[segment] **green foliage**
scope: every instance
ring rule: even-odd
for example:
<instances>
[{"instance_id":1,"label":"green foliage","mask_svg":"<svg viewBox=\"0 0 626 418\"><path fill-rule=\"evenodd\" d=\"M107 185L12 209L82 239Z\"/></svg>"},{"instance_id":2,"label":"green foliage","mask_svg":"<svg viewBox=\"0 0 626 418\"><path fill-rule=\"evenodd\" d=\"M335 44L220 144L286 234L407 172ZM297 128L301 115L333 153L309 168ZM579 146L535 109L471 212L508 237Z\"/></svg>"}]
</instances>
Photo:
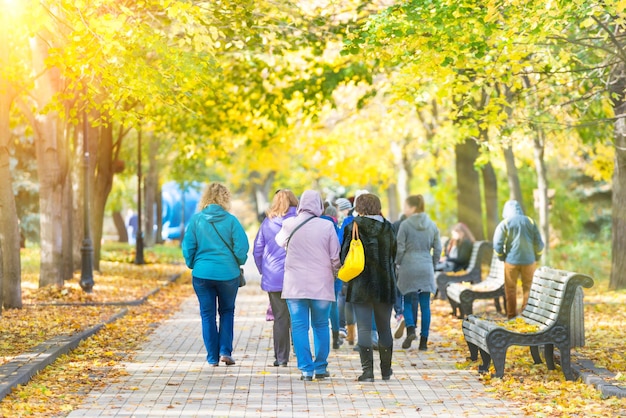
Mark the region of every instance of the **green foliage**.
<instances>
[{"instance_id":1,"label":"green foliage","mask_svg":"<svg viewBox=\"0 0 626 418\"><path fill-rule=\"evenodd\" d=\"M610 241L601 241L581 239L576 240L565 241L553 248L551 256L551 263L556 268L590 275L595 280L606 283L609 279L611 265L610 261L611 255Z\"/></svg>"},{"instance_id":2,"label":"green foliage","mask_svg":"<svg viewBox=\"0 0 626 418\"><path fill-rule=\"evenodd\" d=\"M144 249L144 254L149 263L172 264L180 264L183 260L180 246L173 243L155 245ZM126 263L133 263L135 256L135 246L123 243L109 242L103 243L101 261L106 261Z\"/></svg>"}]
</instances>

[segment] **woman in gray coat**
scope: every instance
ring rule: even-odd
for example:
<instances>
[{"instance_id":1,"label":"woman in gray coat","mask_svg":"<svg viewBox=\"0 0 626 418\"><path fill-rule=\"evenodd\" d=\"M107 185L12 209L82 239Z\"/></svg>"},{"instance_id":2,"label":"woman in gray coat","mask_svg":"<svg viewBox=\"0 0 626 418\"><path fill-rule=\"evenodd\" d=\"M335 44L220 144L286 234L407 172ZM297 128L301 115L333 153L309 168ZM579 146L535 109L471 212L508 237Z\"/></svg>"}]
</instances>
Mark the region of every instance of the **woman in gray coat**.
<instances>
[{"instance_id":1,"label":"woman in gray coat","mask_svg":"<svg viewBox=\"0 0 626 418\"><path fill-rule=\"evenodd\" d=\"M419 350L426 350L430 324L430 294L436 291L434 269L440 257L442 248L439 231L435 224L424 211L424 199L422 195L414 195L408 197L405 202L404 213L408 218L400 225L397 240L398 288L404 296L404 316L407 329L407 336L401 347L406 349L411 346L412 341L416 339L415 331L418 305L421 313L421 328Z\"/></svg>"}]
</instances>

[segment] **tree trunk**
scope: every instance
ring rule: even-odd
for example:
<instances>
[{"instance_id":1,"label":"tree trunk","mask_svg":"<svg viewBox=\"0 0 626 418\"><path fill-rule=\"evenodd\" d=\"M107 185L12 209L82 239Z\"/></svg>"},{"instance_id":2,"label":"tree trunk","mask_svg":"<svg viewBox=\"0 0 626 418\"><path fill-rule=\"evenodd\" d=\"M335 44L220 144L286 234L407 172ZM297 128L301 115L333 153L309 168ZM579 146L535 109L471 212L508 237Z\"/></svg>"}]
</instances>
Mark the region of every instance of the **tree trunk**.
<instances>
[{"instance_id":1,"label":"tree trunk","mask_svg":"<svg viewBox=\"0 0 626 418\"><path fill-rule=\"evenodd\" d=\"M266 175L264 179L260 180L260 173L254 172L250 175L252 182L253 190L253 196L257 212L257 216L259 220L262 219L264 213L269 207L270 203L269 199L270 191L274 181L276 173L273 171Z\"/></svg>"},{"instance_id":2,"label":"tree trunk","mask_svg":"<svg viewBox=\"0 0 626 418\"><path fill-rule=\"evenodd\" d=\"M614 115L621 115L615 121L614 136L615 158L613 178L612 213L612 262L609 289L622 289L626 288L626 250L626 205L626 118L622 116L626 114L626 62L622 61L612 72L610 86Z\"/></svg>"},{"instance_id":3,"label":"tree trunk","mask_svg":"<svg viewBox=\"0 0 626 418\"><path fill-rule=\"evenodd\" d=\"M3 305L2 300L3 302L3 292L4 272L3 261L2 244L4 241L1 234L0 235L0 318L2 315Z\"/></svg>"},{"instance_id":4,"label":"tree trunk","mask_svg":"<svg viewBox=\"0 0 626 418\"><path fill-rule=\"evenodd\" d=\"M496 228L499 221L497 186L497 178L495 172L491 163L490 162L482 167L482 173L484 196L486 215L486 239L491 241L493 237Z\"/></svg>"},{"instance_id":5,"label":"tree trunk","mask_svg":"<svg viewBox=\"0 0 626 418\"><path fill-rule=\"evenodd\" d=\"M484 239L484 235L482 217L482 208L479 173L475 168L475 163L478 156L478 144L473 139L469 139L464 142L456 145L455 149L456 161L457 193L457 205L458 221L466 224L470 229L478 240Z\"/></svg>"},{"instance_id":6,"label":"tree trunk","mask_svg":"<svg viewBox=\"0 0 626 418\"><path fill-rule=\"evenodd\" d=\"M73 262L73 232L74 228L73 217L73 199L71 170L68 169L63 187L63 205L62 212L64 216L63 220L62 257L62 270L63 278L66 280L73 278L74 267Z\"/></svg>"},{"instance_id":7,"label":"tree trunk","mask_svg":"<svg viewBox=\"0 0 626 418\"><path fill-rule=\"evenodd\" d=\"M38 175L40 182L40 220L41 252L39 287L54 285L62 288L64 282L64 277L62 268L63 246L63 204L64 174L60 162L63 151L60 146L58 127L59 122L57 113L50 113L44 116L40 116L36 122Z\"/></svg>"},{"instance_id":8,"label":"tree trunk","mask_svg":"<svg viewBox=\"0 0 626 418\"><path fill-rule=\"evenodd\" d=\"M545 136L544 132L538 129L534 139L534 153L535 165L537 176L537 199L535 203L538 208L539 216L539 229L543 240L545 244L544 252L542 258L545 265L549 261L549 242L550 238L549 221L549 204L548 189L549 187L547 175L547 171L544 158L545 142Z\"/></svg>"},{"instance_id":9,"label":"tree trunk","mask_svg":"<svg viewBox=\"0 0 626 418\"><path fill-rule=\"evenodd\" d=\"M403 138L400 142L393 141L391 144L391 149L397 174L396 179L396 188L397 198L401 206L410 193L410 186L412 171L412 162L409 160L406 149L409 141L407 138Z\"/></svg>"},{"instance_id":10,"label":"tree trunk","mask_svg":"<svg viewBox=\"0 0 626 418\"><path fill-rule=\"evenodd\" d=\"M112 214L113 221L117 231L118 235L118 242L124 243L128 243L128 233L124 219L120 211L114 211Z\"/></svg>"},{"instance_id":11,"label":"tree trunk","mask_svg":"<svg viewBox=\"0 0 626 418\"><path fill-rule=\"evenodd\" d=\"M156 223L157 227L156 232L156 244L161 244L164 242L162 233L163 231L163 205L162 192L160 184L157 189L156 198Z\"/></svg>"},{"instance_id":12,"label":"tree trunk","mask_svg":"<svg viewBox=\"0 0 626 418\"><path fill-rule=\"evenodd\" d=\"M386 217L392 221L394 221L399 218L400 211L400 207L398 197L398 189L396 184L391 184L387 189L388 205L388 209Z\"/></svg>"},{"instance_id":13,"label":"tree trunk","mask_svg":"<svg viewBox=\"0 0 626 418\"><path fill-rule=\"evenodd\" d=\"M101 246L106 202L110 193L112 188L114 172L113 167L114 152L113 133L113 123L109 121L108 125L104 125L97 129L90 129L90 134L96 134L88 138L90 157L90 165L95 166L94 169L89 171L94 174L91 182L92 186L91 212L90 222L94 251L94 269L100 271L100 266Z\"/></svg>"},{"instance_id":14,"label":"tree trunk","mask_svg":"<svg viewBox=\"0 0 626 418\"><path fill-rule=\"evenodd\" d=\"M10 126L10 110L15 97L15 92L11 85L11 81L0 75L0 314L3 306L7 308L22 308L21 287L20 235L18 218L10 168L11 131ZM4 18L0 18L0 68L5 68L9 63L9 50L8 37L10 25L6 22Z\"/></svg>"},{"instance_id":15,"label":"tree trunk","mask_svg":"<svg viewBox=\"0 0 626 418\"><path fill-rule=\"evenodd\" d=\"M72 234L72 248L73 270L76 271L81 270L82 264L82 255L81 250L84 237L84 183L83 179L84 173L84 134L82 129L75 129L74 133L73 162L71 172L73 187L73 200L72 204L73 218L73 222L74 226Z\"/></svg>"},{"instance_id":16,"label":"tree trunk","mask_svg":"<svg viewBox=\"0 0 626 418\"><path fill-rule=\"evenodd\" d=\"M0 251L1 255L0 260L0 313L3 305L7 308L22 308L21 291L20 235L15 199L13 191L9 151L11 135L9 122L10 116L10 110L12 99L4 88L6 86L4 82L0 81L0 122Z\"/></svg>"},{"instance_id":17,"label":"tree trunk","mask_svg":"<svg viewBox=\"0 0 626 418\"><path fill-rule=\"evenodd\" d=\"M62 267L63 247L63 193L68 164L67 145L64 140L58 113L50 110L47 114L28 115L35 132L39 183L41 256L39 287L52 285L63 287L64 279ZM45 36L37 36L32 38L31 45L34 72L42 75L36 79L33 91L33 95L36 102L37 109L40 113L53 101L55 96L61 89L60 71L55 68L50 69L46 67L45 61L48 56L50 45L43 40Z\"/></svg>"},{"instance_id":18,"label":"tree trunk","mask_svg":"<svg viewBox=\"0 0 626 418\"><path fill-rule=\"evenodd\" d=\"M504 146L503 149L504 157L506 165L507 176L509 187L509 199L518 201L523 211L524 209L523 198L519 178L518 171L515 162L515 157L512 148L508 146Z\"/></svg>"},{"instance_id":19,"label":"tree trunk","mask_svg":"<svg viewBox=\"0 0 626 418\"><path fill-rule=\"evenodd\" d=\"M149 247L153 246L156 242L155 229L154 227L156 222L156 198L158 190L158 164L157 159L158 155L159 143L154 138L153 132L148 135L148 171L145 180L144 188L145 188L145 210L144 244Z\"/></svg>"}]
</instances>

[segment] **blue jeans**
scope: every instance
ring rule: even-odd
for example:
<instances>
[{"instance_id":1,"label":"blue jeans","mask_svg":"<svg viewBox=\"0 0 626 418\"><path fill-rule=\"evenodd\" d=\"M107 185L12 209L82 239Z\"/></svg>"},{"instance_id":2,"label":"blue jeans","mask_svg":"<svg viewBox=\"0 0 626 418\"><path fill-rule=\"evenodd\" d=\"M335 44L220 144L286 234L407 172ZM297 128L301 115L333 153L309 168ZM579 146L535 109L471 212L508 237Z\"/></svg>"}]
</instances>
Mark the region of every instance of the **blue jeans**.
<instances>
[{"instance_id":1,"label":"blue jeans","mask_svg":"<svg viewBox=\"0 0 626 418\"><path fill-rule=\"evenodd\" d=\"M298 367L304 376L311 376L315 373L321 374L327 371L327 360L330 350L329 317L331 302L327 301L307 299L287 299L287 304L291 315L292 336ZM309 328L311 324L313 331L315 355L315 360L313 360L309 341Z\"/></svg>"},{"instance_id":2,"label":"blue jeans","mask_svg":"<svg viewBox=\"0 0 626 418\"><path fill-rule=\"evenodd\" d=\"M421 331L420 335L424 337L429 337L429 329L431 320L430 301L430 292L412 292L404 295L404 312L405 324L407 328L416 326L417 314L418 307L419 305L421 316Z\"/></svg>"},{"instance_id":3,"label":"blue jeans","mask_svg":"<svg viewBox=\"0 0 626 418\"><path fill-rule=\"evenodd\" d=\"M346 321L346 304L345 295L343 291L339 291L341 292L338 295L338 299L339 323L339 328L341 329L345 329L347 324Z\"/></svg>"},{"instance_id":4,"label":"blue jeans","mask_svg":"<svg viewBox=\"0 0 626 418\"><path fill-rule=\"evenodd\" d=\"M397 287L396 288L396 301L394 304L394 310L396 318L400 315L404 315L404 297Z\"/></svg>"},{"instance_id":5,"label":"blue jeans","mask_svg":"<svg viewBox=\"0 0 626 418\"><path fill-rule=\"evenodd\" d=\"M337 301L343 285L343 282L339 279L335 279L334 287L335 291L335 302L331 302L330 315L331 329L335 332L339 331L340 323L340 319L338 303Z\"/></svg>"},{"instance_id":6,"label":"blue jeans","mask_svg":"<svg viewBox=\"0 0 626 418\"><path fill-rule=\"evenodd\" d=\"M235 308L235 302L239 286L239 278L231 280L223 281L203 279L193 277L193 287L197 295L200 307L200 313L202 321L202 333L204 342L207 352L207 361L211 364L218 364L220 356L231 356L233 348L234 316ZM217 314L219 312L219 328L216 322Z\"/></svg>"}]
</instances>

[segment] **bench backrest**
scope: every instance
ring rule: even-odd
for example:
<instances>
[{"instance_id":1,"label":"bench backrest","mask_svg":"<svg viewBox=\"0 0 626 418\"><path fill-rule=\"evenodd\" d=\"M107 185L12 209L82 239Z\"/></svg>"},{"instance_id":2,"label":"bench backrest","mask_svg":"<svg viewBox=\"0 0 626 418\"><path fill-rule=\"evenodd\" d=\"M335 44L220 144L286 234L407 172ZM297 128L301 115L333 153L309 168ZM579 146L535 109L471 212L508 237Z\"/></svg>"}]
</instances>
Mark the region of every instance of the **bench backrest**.
<instances>
[{"instance_id":1,"label":"bench backrest","mask_svg":"<svg viewBox=\"0 0 626 418\"><path fill-rule=\"evenodd\" d=\"M504 284L504 262L499 260L495 253L492 257L492 259L490 267L489 272L485 280L496 280L500 281Z\"/></svg>"},{"instance_id":2,"label":"bench backrest","mask_svg":"<svg viewBox=\"0 0 626 418\"><path fill-rule=\"evenodd\" d=\"M481 270L482 261L487 253L491 251L491 246L490 242L486 241L477 241L473 243L472 253L471 254L469 263L466 271L470 272L476 269Z\"/></svg>"},{"instance_id":3,"label":"bench backrest","mask_svg":"<svg viewBox=\"0 0 626 418\"><path fill-rule=\"evenodd\" d=\"M529 322L537 325L542 329L549 327L558 322L568 327L570 326L571 307L574 302L576 291L580 286L590 288L593 284L593 280L588 276L576 273L545 267L539 267L535 272L527 305L521 315Z\"/></svg>"}]
</instances>

